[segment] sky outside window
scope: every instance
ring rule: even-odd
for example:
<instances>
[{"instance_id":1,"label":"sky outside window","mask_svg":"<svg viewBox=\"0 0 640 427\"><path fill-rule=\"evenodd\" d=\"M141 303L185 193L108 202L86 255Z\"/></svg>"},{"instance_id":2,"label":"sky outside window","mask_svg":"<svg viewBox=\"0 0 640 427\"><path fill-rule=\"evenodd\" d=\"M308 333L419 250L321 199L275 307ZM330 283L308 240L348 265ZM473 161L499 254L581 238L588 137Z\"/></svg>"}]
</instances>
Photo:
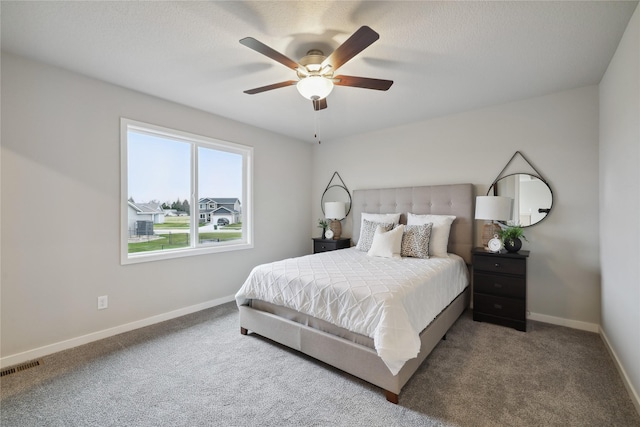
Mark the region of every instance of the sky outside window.
<instances>
[{"instance_id":1,"label":"sky outside window","mask_svg":"<svg viewBox=\"0 0 640 427\"><path fill-rule=\"evenodd\" d=\"M209 197L214 198L238 198L242 203L242 155L203 147L198 147L198 157L199 167L198 172L199 198Z\"/></svg>"},{"instance_id":2,"label":"sky outside window","mask_svg":"<svg viewBox=\"0 0 640 427\"><path fill-rule=\"evenodd\" d=\"M164 137L129 131L128 136L128 197L139 203L146 203L154 200L161 203L188 200L190 199L190 143ZM199 147L199 197L236 197L242 201L242 155L214 149Z\"/></svg>"}]
</instances>

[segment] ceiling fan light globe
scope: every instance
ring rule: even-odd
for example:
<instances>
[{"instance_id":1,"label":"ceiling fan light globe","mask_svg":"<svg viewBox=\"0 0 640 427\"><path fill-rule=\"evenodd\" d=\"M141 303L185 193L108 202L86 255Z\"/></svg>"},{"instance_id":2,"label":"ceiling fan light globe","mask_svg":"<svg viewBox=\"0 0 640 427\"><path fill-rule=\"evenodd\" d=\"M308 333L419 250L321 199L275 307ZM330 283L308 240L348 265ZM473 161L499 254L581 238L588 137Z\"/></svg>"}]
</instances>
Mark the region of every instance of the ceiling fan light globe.
<instances>
[{"instance_id":1,"label":"ceiling fan light globe","mask_svg":"<svg viewBox=\"0 0 640 427\"><path fill-rule=\"evenodd\" d=\"M321 76L310 76L302 79L296 84L297 89L302 96L310 100L319 99L323 99L331 93L334 85L332 81Z\"/></svg>"}]
</instances>

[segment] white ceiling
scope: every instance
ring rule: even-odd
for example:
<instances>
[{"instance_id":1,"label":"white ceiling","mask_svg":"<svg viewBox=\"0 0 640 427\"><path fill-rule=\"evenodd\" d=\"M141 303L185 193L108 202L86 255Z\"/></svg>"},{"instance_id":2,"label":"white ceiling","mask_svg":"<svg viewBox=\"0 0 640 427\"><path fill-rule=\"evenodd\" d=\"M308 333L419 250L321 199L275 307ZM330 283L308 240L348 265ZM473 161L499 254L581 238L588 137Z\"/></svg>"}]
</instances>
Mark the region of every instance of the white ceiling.
<instances>
[{"instance_id":1,"label":"white ceiling","mask_svg":"<svg viewBox=\"0 0 640 427\"><path fill-rule=\"evenodd\" d=\"M55 65L122 86L313 143L316 124L322 141L501 103L599 83L638 2L619 1L459 2L339 1L180 2L1 1L2 49ZM243 90L296 78L294 71L238 43L240 38L252 36L297 62L311 48L320 48L328 54L364 24L378 32L381 38L339 69L341 74L394 80L394 85L386 92L338 86L327 99L328 109L317 112L292 86L254 95L243 94Z\"/></svg>"}]
</instances>

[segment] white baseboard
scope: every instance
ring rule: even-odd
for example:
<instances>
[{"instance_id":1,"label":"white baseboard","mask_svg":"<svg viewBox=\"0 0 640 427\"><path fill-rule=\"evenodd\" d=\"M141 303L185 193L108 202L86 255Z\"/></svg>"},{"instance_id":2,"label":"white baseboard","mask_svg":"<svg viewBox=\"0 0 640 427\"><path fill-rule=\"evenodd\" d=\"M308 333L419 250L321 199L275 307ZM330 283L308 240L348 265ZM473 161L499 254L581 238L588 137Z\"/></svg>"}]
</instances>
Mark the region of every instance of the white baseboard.
<instances>
[{"instance_id":1,"label":"white baseboard","mask_svg":"<svg viewBox=\"0 0 640 427\"><path fill-rule=\"evenodd\" d=\"M547 315L535 313L529 313L528 319L556 325L561 326L569 327L569 328L598 333L600 332L600 328L599 324L592 323L568 319Z\"/></svg>"},{"instance_id":2,"label":"white baseboard","mask_svg":"<svg viewBox=\"0 0 640 427\"><path fill-rule=\"evenodd\" d=\"M213 300L165 313L107 329L34 349L0 358L0 369L43 357L58 352L126 332L196 312L229 302L235 300L234 295Z\"/></svg>"},{"instance_id":3,"label":"white baseboard","mask_svg":"<svg viewBox=\"0 0 640 427\"><path fill-rule=\"evenodd\" d=\"M640 396L637 390L635 390L629 378L616 353L611 345L609 340L604 331L600 328L599 332L602 339L608 352L613 360L616 367L618 371L638 414L640 414Z\"/></svg>"}]
</instances>

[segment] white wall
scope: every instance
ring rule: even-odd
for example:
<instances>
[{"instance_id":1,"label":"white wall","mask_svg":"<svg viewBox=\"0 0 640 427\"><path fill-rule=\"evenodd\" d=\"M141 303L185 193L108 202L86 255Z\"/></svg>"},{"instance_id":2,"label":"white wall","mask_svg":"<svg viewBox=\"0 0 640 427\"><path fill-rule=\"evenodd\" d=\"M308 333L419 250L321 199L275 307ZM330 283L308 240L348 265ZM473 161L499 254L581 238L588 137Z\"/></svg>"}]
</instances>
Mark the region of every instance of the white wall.
<instances>
[{"instance_id":1,"label":"white wall","mask_svg":"<svg viewBox=\"0 0 640 427\"><path fill-rule=\"evenodd\" d=\"M143 320L226 301L237 291L253 266L262 262L309 253L308 219L311 214L310 186L311 148L308 144L129 90L14 56L2 54L1 235L2 267L1 300L1 353L3 366L100 336L102 331L119 331L132 321L135 327ZM255 249L123 266L119 262L120 177L120 116L254 147L254 183ZM96 298L101 295L109 295L109 309L98 311Z\"/></svg>"},{"instance_id":2,"label":"white wall","mask_svg":"<svg viewBox=\"0 0 640 427\"><path fill-rule=\"evenodd\" d=\"M370 188L471 182L482 196L516 150L521 151L550 183L554 194L553 210L545 220L526 231L524 249L530 249L528 284L528 307L535 319L596 331L600 320L600 276L598 255L598 87L591 86L540 97L478 110L323 143L314 147L313 200L319 200L333 172L337 169L350 190ZM311 217L314 225L321 212L317 202ZM344 234L350 236L352 218L347 217ZM516 162L516 171L531 172Z\"/></svg>"},{"instance_id":3,"label":"white wall","mask_svg":"<svg viewBox=\"0 0 640 427\"><path fill-rule=\"evenodd\" d=\"M600 221L602 285L602 332L621 367L631 393L640 413L640 250L638 245L640 241L640 8L637 8L630 22L614 56L600 84Z\"/></svg>"}]
</instances>

